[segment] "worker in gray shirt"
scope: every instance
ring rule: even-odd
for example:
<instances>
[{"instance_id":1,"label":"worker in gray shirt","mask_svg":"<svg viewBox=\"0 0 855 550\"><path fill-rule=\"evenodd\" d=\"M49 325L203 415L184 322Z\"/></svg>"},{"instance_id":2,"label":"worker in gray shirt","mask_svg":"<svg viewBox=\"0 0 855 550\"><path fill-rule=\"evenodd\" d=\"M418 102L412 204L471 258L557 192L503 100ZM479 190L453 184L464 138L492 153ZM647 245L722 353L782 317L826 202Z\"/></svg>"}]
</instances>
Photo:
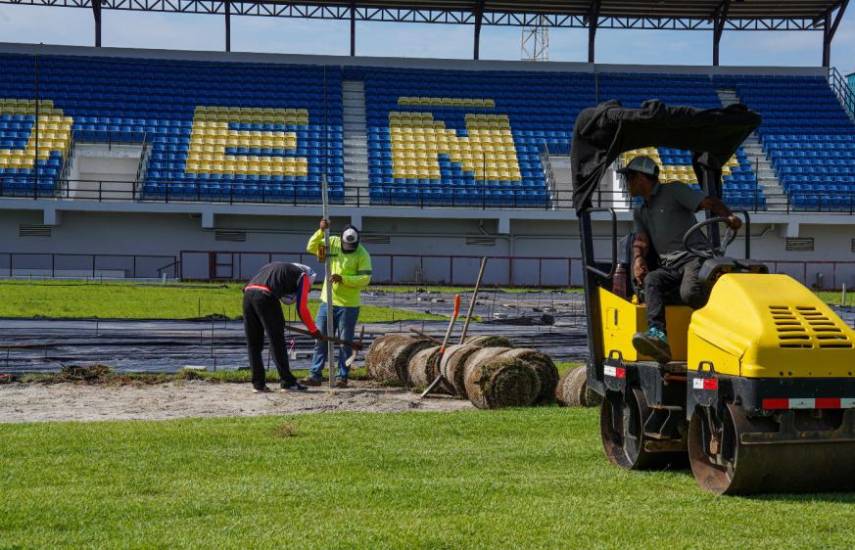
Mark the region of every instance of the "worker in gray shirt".
<instances>
[{"instance_id":1,"label":"worker in gray shirt","mask_svg":"<svg viewBox=\"0 0 855 550\"><path fill-rule=\"evenodd\" d=\"M639 353L652 357L663 364L671 360L665 322L665 304L683 303L695 309L703 307L709 296L709 286L697 277L703 260L687 251L683 244L683 236L697 221L695 213L701 210L710 210L715 216L727 218L727 224L734 230L741 228L741 220L731 212L723 202L679 182L665 184L659 183L659 166L650 157L638 156L618 172L625 177L630 194L644 201L633 210L635 235L633 246L632 275L637 285L643 288L647 312L648 328L646 332L634 334L633 345ZM659 266L652 270L646 261L652 251L659 258ZM695 248L703 248L707 243L696 233L690 245Z\"/></svg>"}]
</instances>

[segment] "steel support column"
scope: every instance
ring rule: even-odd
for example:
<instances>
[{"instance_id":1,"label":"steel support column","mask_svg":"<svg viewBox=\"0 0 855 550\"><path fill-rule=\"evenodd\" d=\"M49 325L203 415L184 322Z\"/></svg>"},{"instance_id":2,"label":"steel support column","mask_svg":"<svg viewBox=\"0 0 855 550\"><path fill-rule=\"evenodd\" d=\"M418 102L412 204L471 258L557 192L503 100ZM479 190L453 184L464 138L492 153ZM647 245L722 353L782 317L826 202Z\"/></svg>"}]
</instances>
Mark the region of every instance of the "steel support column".
<instances>
[{"instance_id":1,"label":"steel support column","mask_svg":"<svg viewBox=\"0 0 855 550\"><path fill-rule=\"evenodd\" d=\"M351 2L350 5L350 56L355 56L356 42L356 7L355 2Z\"/></svg>"},{"instance_id":2,"label":"steel support column","mask_svg":"<svg viewBox=\"0 0 855 550\"><path fill-rule=\"evenodd\" d=\"M713 66L719 66L720 62L720 44L728 14L730 4L730 0L723 0L716 10L713 17L714 24L713 35Z\"/></svg>"},{"instance_id":3,"label":"steel support column","mask_svg":"<svg viewBox=\"0 0 855 550\"><path fill-rule=\"evenodd\" d=\"M473 60L479 60L480 56L480 37L483 19L483 12L484 0L480 0L475 6L473 10L474 16L474 26L473 49Z\"/></svg>"},{"instance_id":4,"label":"steel support column","mask_svg":"<svg viewBox=\"0 0 855 550\"><path fill-rule=\"evenodd\" d=\"M230 53L231 49L231 0L225 0L225 51Z\"/></svg>"},{"instance_id":5,"label":"steel support column","mask_svg":"<svg viewBox=\"0 0 855 550\"><path fill-rule=\"evenodd\" d=\"M593 0L589 9L589 13L587 17L588 29L588 63L595 63L595 39L599 24L600 0Z\"/></svg>"},{"instance_id":6,"label":"steel support column","mask_svg":"<svg viewBox=\"0 0 855 550\"><path fill-rule=\"evenodd\" d=\"M102 33L101 0L92 0L91 4L92 6L95 28L95 47L101 47L102 43Z\"/></svg>"},{"instance_id":7,"label":"steel support column","mask_svg":"<svg viewBox=\"0 0 855 550\"><path fill-rule=\"evenodd\" d=\"M836 14L836 15L831 14L833 10L829 10L825 15L823 34L823 67L829 68L831 64L831 48L834 37L850 0L843 0Z\"/></svg>"}]
</instances>

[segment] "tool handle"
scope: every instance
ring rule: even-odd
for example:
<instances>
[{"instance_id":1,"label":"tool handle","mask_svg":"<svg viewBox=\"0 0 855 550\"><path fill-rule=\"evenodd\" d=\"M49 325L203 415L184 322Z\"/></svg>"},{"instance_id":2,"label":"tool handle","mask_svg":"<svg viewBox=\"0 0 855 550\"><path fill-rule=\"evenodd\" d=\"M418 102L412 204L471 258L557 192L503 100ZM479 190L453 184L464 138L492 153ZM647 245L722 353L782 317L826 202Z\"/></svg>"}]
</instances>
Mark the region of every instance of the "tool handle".
<instances>
[{"instance_id":1,"label":"tool handle","mask_svg":"<svg viewBox=\"0 0 855 550\"><path fill-rule=\"evenodd\" d=\"M445 335L440 349L440 356L444 353L450 337L454 324L459 316L460 310L461 300L461 296L459 295L455 295L453 312Z\"/></svg>"},{"instance_id":2,"label":"tool handle","mask_svg":"<svg viewBox=\"0 0 855 550\"><path fill-rule=\"evenodd\" d=\"M470 300L464 325L459 340L459 344L464 344L476 303L485 271L485 269L487 262L487 257L482 257L478 275L473 293Z\"/></svg>"},{"instance_id":3,"label":"tool handle","mask_svg":"<svg viewBox=\"0 0 855 550\"><path fill-rule=\"evenodd\" d=\"M322 336L319 339L326 342L332 342L338 345L345 345L350 347L355 350L361 350L363 347L361 341L355 342L351 342L334 337ZM288 325L286 329L302 335L314 337L312 333L307 330Z\"/></svg>"}]
</instances>

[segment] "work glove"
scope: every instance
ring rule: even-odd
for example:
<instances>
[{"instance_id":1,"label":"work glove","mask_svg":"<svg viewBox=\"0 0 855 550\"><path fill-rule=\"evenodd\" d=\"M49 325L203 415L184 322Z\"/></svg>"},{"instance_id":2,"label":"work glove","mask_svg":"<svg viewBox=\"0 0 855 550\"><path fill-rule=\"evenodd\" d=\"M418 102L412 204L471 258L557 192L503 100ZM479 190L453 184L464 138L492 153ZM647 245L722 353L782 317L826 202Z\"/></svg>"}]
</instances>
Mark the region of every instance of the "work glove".
<instances>
[{"instance_id":1,"label":"work glove","mask_svg":"<svg viewBox=\"0 0 855 550\"><path fill-rule=\"evenodd\" d=\"M727 219L727 223L728 227L729 227L735 231L740 229L742 225L742 221L737 215L731 214Z\"/></svg>"},{"instance_id":2,"label":"work glove","mask_svg":"<svg viewBox=\"0 0 855 550\"><path fill-rule=\"evenodd\" d=\"M638 256L633 263L632 275L638 286L643 287L645 278L648 272L648 268L646 263L644 259Z\"/></svg>"},{"instance_id":3,"label":"work glove","mask_svg":"<svg viewBox=\"0 0 855 550\"><path fill-rule=\"evenodd\" d=\"M343 277L339 274L332 274L330 278L331 282L335 284L339 284L343 282Z\"/></svg>"},{"instance_id":4,"label":"work glove","mask_svg":"<svg viewBox=\"0 0 855 550\"><path fill-rule=\"evenodd\" d=\"M316 329L311 333L311 335L312 337L318 340L322 339L323 337L323 335L320 330Z\"/></svg>"}]
</instances>

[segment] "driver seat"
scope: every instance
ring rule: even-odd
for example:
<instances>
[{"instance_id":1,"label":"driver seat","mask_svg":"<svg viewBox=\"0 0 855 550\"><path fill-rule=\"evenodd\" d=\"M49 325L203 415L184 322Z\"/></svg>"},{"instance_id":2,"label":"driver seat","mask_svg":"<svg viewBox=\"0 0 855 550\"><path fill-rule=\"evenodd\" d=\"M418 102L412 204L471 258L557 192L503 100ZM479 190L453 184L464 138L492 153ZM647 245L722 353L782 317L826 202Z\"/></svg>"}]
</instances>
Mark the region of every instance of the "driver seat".
<instances>
[{"instance_id":1,"label":"driver seat","mask_svg":"<svg viewBox=\"0 0 855 550\"><path fill-rule=\"evenodd\" d=\"M718 256L704 261L698 274L699 278L707 282L711 288L722 275L730 273L742 273L769 274L768 266L763 263L751 260L743 259L738 259L726 256Z\"/></svg>"}]
</instances>

